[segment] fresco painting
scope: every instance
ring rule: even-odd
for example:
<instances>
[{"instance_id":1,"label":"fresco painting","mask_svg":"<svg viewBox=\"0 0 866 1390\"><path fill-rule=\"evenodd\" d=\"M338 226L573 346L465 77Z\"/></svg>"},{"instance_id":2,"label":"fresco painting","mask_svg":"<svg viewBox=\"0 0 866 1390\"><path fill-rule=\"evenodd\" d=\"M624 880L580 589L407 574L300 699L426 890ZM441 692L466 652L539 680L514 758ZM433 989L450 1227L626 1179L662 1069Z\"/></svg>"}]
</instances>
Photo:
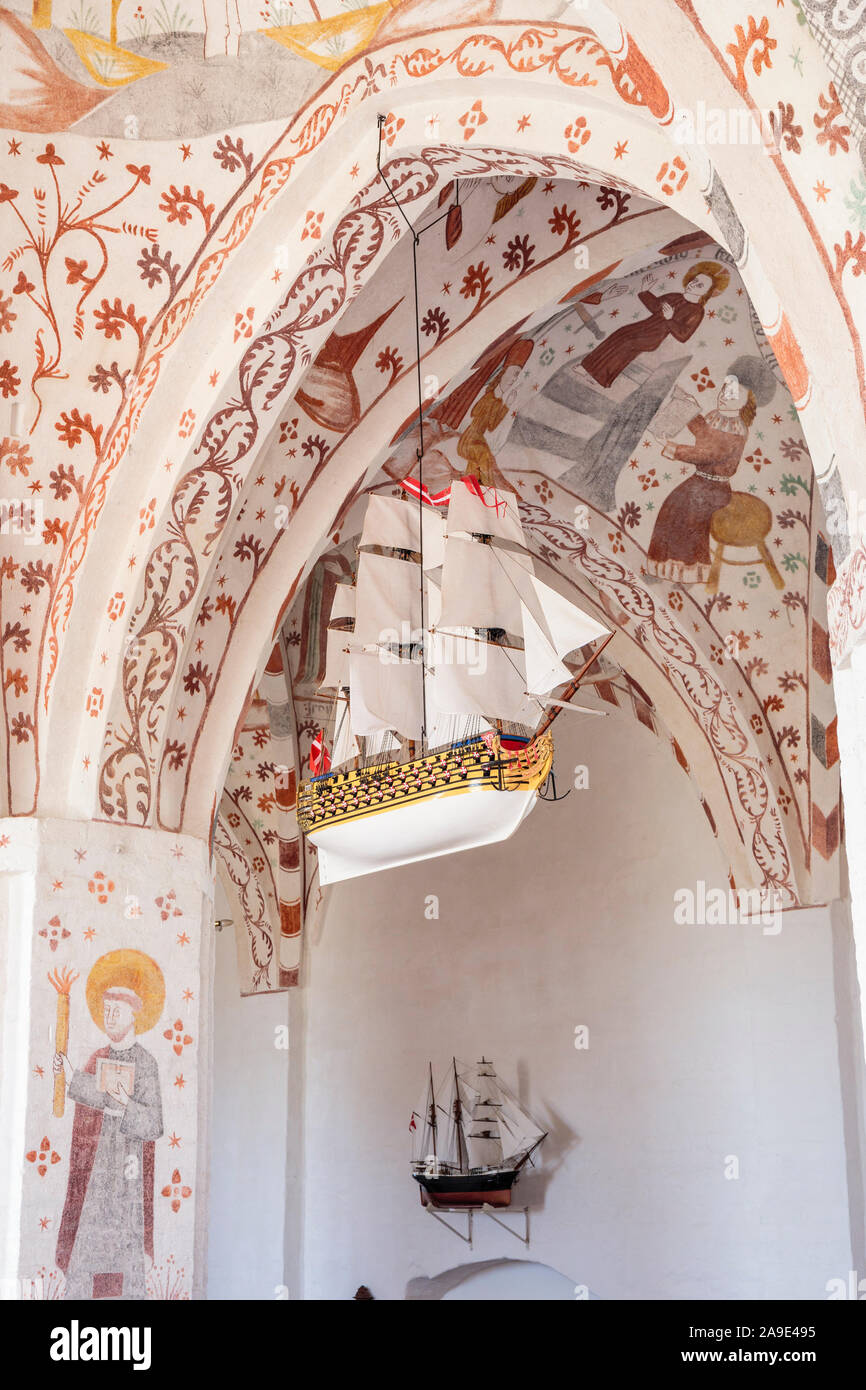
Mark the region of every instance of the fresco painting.
<instances>
[{"instance_id":1,"label":"fresco painting","mask_svg":"<svg viewBox=\"0 0 866 1390\"><path fill-rule=\"evenodd\" d=\"M192 1296L194 1259L194 1195L198 1184L197 1101L204 1014L199 972L202 923L213 911L207 859L189 838L166 839L161 863L138 855L134 843L115 827L107 834L92 830L61 834L47 849L39 876L42 894L31 955L39 1007L33 1018L27 1081L30 1094L23 1161L22 1272L32 1283L33 1297L84 1300L182 1299ZM13 829L0 856L15 855L17 837Z\"/></svg>"},{"instance_id":2,"label":"fresco painting","mask_svg":"<svg viewBox=\"0 0 866 1390\"><path fill-rule=\"evenodd\" d=\"M140 951L120 950L99 958L91 970L84 988L93 1020L108 1036L109 1044L96 1050L80 1068L73 1070L66 1053L55 1052L53 1067L56 1076L68 1069L67 1094L75 1104L67 1193L59 1230L56 1263L66 1275L65 1298L74 1300L98 1297L146 1298L145 1255L153 1259L154 1145L163 1134L162 1101L157 1062L136 1038L157 1024L165 1003L165 982L157 963Z\"/></svg>"},{"instance_id":3,"label":"fresco painting","mask_svg":"<svg viewBox=\"0 0 866 1390\"><path fill-rule=\"evenodd\" d=\"M863 269L866 216L855 80L837 90L800 31L831 24L817 3L742 12L702 0L677 7L682 31L732 95L772 111L775 142L766 152L788 228L815 256L795 295L765 243L750 190L726 186L722 165L670 144L671 83L609 10L600 36L547 0L528 17L515 0L255 3L41 0L0 10L6 72L0 102L6 149L0 196L0 462L7 507L31 508L32 526L3 529L0 548L3 870L18 872L15 826L58 804L84 832L47 850L35 902L21 1269L54 1298L185 1298L194 1290L201 984L214 864L234 887L244 994L292 988L302 982L302 942L326 908L313 853L297 832L295 793L328 712L320 693L322 637L334 581L352 576L362 503L371 490L395 493L418 455L410 240L375 175L376 114L385 116L383 155L414 226L440 219L418 264L427 469L435 488L466 474L516 492L536 557L617 628L618 662L605 662L593 699L631 714L673 751L720 842L732 885L778 890L788 907L838 895L842 830L832 658L866 626L863 543L833 536L823 505L841 500L861 442ZM830 336L845 379L847 410L814 426ZM708 751L718 783L706 793L683 751L689 737ZM170 847L130 868L133 837L168 837L195 870ZM442 128L426 126L425 90L449 95ZM334 147L362 129L369 144L353 163ZM342 183L311 177L332 152ZM652 671L641 683L628 665L650 652ZM257 273L240 284L235 270L247 254ZM75 749L59 772L46 749ZM812 313L818 281L832 312Z\"/></svg>"}]
</instances>

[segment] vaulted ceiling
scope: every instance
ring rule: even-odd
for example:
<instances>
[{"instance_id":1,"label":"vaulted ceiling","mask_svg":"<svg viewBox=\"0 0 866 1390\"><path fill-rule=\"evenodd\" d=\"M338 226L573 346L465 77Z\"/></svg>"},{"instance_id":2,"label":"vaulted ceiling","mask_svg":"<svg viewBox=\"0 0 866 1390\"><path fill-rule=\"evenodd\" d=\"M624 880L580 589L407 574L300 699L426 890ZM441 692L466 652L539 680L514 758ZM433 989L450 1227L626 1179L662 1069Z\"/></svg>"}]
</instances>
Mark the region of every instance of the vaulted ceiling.
<instances>
[{"instance_id":1,"label":"vaulted ceiling","mask_svg":"<svg viewBox=\"0 0 866 1390\"><path fill-rule=\"evenodd\" d=\"M292 804L320 707L321 637L331 583L351 568L366 493L391 489L414 467L415 345L411 223L417 247L427 477L446 480L481 463L518 494L529 543L547 575L617 630L597 699L617 717L632 714L671 747L716 833L733 885L779 891L788 903L826 900L838 891L840 818L826 595L849 539L826 522L853 480L863 434L861 105L851 44L820 5L740 7L679 0L618 21L619 5L534 5L530 20L516 0L410 0L351 8L333 1L257 7L92 6L38 2L0 15L11 73L0 114L9 132L0 198L0 406L5 412L0 463L8 503L24 505L32 534L2 536L3 797L9 812L94 816L216 836L247 920L295 944L315 865L302 865ZM684 555L682 493L695 461L669 455L696 442L688 421L711 415L731 375L754 391L756 410L729 484L746 509L712 575ZM646 293L684 295L684 276L708 265L714 293L681 330L605 364L601 344L648 317ZM691 142L675 124L676 108L701 102L755 118L745 144ZM250 989L289 983L295 956L271 943L250 966ZM375 171L382 114L382 166L401 208Z\"/></svg>"}]
</instances>

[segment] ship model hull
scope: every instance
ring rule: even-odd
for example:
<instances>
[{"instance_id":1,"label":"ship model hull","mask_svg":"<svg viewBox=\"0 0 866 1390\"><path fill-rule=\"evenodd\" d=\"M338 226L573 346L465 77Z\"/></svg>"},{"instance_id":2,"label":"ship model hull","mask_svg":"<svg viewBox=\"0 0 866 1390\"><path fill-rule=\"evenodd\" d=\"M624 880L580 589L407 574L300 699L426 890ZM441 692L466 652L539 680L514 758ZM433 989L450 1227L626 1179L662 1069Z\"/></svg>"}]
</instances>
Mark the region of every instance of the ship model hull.
<instances>
[{"instance_id":1,"label":"ship model hull","mask_svg":"<svg viewBox=\"0 0 866 1390\"><path fill-rule=\"evenodd\" d=\"M513 834L530 812L553 763L553 742L549 734L540 735L514 751L504 749L499 738L477 739L401 764L394 762L325 775L301 784L298 803L298 823L318 850L320 881L323 885L422 860L505 840Z\"/></svg>"},{"instance_id":2,"label":"ship model hull","mask_svg":"<svg viewBox=\"0 0 866 1390\"><path fill-rule=\"evenodd\" d=\"M437 1208L466 1207L476 1208L484 1204L494 1207L508 1207L511 1202L512 1188L518 1176L518 1170L507 1170L492 1173L429 1177L422 1173L412 1174L419 1186L422 1205Z\"/></svg>"}]
</instances>

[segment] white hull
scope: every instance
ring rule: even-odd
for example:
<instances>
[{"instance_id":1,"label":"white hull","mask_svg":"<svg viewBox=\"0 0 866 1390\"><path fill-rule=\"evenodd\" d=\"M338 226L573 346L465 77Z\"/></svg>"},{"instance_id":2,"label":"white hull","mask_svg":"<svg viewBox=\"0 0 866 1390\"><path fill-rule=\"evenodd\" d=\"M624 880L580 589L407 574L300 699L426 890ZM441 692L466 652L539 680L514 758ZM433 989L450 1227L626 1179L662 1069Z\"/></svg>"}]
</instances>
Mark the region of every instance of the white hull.
<instances>
[{"instance_id":1,"label":"white hull","mask_svg":"<svg viewBox=\"0 0 866 1390\"><path fill-rule=\"evenodd\" d=\"M310 830L308 837L318 850L320 884L324 885L419 861L503 841L512 835L531 811L538 795L535 789L499 791L488 786L471 786L459 792L434 794L420 801L383 810L343 823Z\"/></svg>"}]
</instances>

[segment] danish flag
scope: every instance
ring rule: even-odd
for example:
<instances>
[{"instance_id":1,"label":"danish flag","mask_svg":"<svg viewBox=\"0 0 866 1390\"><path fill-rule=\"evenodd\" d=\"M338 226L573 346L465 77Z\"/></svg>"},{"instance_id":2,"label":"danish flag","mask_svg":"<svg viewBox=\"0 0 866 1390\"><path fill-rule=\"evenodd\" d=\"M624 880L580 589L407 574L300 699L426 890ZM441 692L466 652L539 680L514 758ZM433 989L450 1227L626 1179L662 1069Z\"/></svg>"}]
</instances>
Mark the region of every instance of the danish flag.
<instances>
[{"instance_id":1,"label":"danish flag","mask_svg":"<svg viewBox=\"0 0 866 1390\"><path fill-rule=\"evenodd\" d=\"M407 477L401 481L402 488L411 495L429 505L435 507L441 507L450 504L452 486L432 495L427 488L416 477ZM508 503L491 487L486 494L477 477L473 475L467 475L460 479L472 494L476 496L486 507L494 507L498 516L500 507L505 511Z\"/></svg>"},{"instance_id":2,"label":"danish flag","mask_svg":"<svg viewBox=\"0 0 866 1390\"><path fill-rule=\"evenodd\" d=\"M445 506L450 502L451 492L450 486L436 494L431 494L426 486L421 484L417 478L407 477L401 481L402 488L416 498L422 500L425 504L435 507Z\"/></svg>"},{"instance_id":3,"label":"danish flag","mask_svg":"<svg viewBox=\"0 0 866 1390\"><path fill-rule=\"evenodd\" d=\"M316 776L327 772L331 765L331 759L324 741L324 732L321 728L315 735L311 745L309 762L311 775Z\"/></svg>"}]
</instances>

